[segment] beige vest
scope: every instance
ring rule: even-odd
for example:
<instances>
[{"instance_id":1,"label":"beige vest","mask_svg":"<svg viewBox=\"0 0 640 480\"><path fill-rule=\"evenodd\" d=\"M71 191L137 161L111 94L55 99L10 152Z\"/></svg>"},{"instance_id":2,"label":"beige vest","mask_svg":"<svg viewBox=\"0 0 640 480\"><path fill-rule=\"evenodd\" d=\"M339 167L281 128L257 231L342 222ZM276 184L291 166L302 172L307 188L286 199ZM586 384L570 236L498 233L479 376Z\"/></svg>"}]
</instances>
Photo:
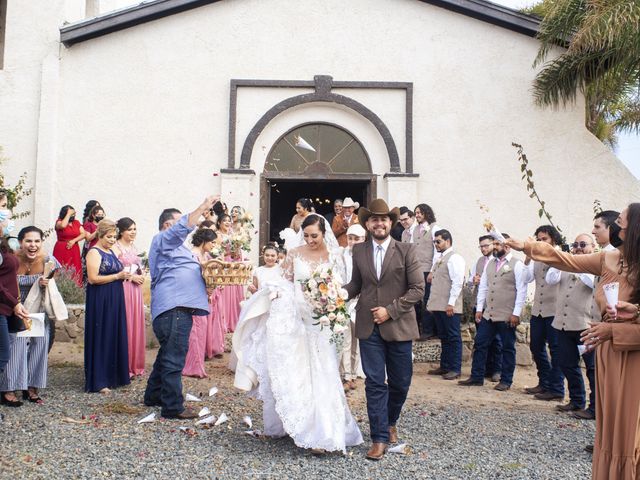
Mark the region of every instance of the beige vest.
<instances>
[{"instance_id":1,"label":"beige vest","mask_svg":"<svg viewBox=\"0 0 640 480\"><path fill-rule=\"evenodd\" d=\"M517 293L514 268L516 264L521 261L513 257L510 261L504 263L498 272L496 272L497 259L490 261L486 269L488 287L486 299L486 307L483 314L485 319L489 319L495 322L506 322L513 313Z\"/></svg>"},{"instance_id":2,"label":"beige vest","mask_svg":"<svg viewBox=\"0 0 640 480\"><path fill-rule=\"evenodd\" d=\"M550 285L546 283L546 274L550 267L544 263L536 261L534 265L535 292L532 309L531 316L539 316L545 318L555 316L558 285Z\"/></svg>"},{"instance_id":3,"label":"beige vest","mask_svg":"<svg viewBox=\"0 0 640 480\"><path fill-rule=\"evenodd\" d=\"M589 327L588 322L593 321L592 313L593 295L593 290L587 286L579 279L578 275L572 273L562 272L559 285L555 316L552 326L558 330L577 331L582 331Z\"/></svg>"},{"instance_id":4,"label":"beige vest","mask_svg":"<svg viewBox=\"0 0 640 480\"><path fill-rule=\"evenodd\" d=\"M430 229L421 235L419 230L421 225L419 223L413 233L413 243L417 248L419 259L423 265L424 272L430 272L433 264L434 249L433 240L433 232L432 231L434 224L429 225Z\"/></svg>"},{"instance_id":5,"label":"beige vest","mask_svg":"<svg viewBox=\"0 0 640 480\"><path fill-rule=\"evenodd\" d=\"M434 268L429 299L427 305L427 309L432 312L437 311L446 311L452 284L447 264L454 252L451 251L437 262ZM460 314L463 312L463 295L461 290L454 306L454 312Z\"/></svg>"},{"instance_id":6,"label":"beige vest","mask_svg":"<svg viewBox=\"0 0 640 480\"><path fill-rule=\"evenodd\" d=\"M484 271L485 263L485 258L487 257L481 256L478 260L476 264L475 271L475 273L481 277ZM475 306L477 303L477 297L479 286L474 286L473 289L473 301L474 309L475 311ZM486 306L486 302L485 300L485 305L483 305L483 310Z\"/></svg>"}]
</instances>

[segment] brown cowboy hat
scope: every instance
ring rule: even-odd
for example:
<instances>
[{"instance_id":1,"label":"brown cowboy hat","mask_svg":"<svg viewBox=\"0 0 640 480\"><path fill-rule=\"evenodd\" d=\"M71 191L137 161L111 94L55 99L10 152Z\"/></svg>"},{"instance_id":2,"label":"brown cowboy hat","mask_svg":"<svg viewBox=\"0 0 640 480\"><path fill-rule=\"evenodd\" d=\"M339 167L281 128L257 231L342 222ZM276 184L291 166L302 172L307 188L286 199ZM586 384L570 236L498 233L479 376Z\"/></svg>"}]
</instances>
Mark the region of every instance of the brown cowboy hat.
<instances>
[{"instance_id":1,"label":"brown cowboy hat","mask_svg":"<svg viewBox=\"0 0 640 480\"><path fill-rule=\"evenodd\" d=\"M398 206L390 210L386 202L382 199L375 199L369 204L369 208L361 207L358 213L358 218L361 225L365 225L370 216L375 215L389 216L392 224L395 224L400 214Z\"/></svg>"}]
</instances>

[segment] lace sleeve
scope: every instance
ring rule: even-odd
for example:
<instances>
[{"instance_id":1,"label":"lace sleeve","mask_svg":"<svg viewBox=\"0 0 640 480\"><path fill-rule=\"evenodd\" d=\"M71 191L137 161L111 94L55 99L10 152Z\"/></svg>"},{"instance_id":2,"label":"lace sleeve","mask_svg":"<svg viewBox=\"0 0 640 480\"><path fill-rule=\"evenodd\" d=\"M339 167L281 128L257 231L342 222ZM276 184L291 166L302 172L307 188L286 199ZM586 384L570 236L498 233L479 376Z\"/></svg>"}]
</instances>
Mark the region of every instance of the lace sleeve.
<instances>
[{"instance_id":1,"label":"lace sleeve","mask_svg":"<svg viewBox=\"0 0 640 480\"><path fill-rule=\"evenodd\" d=\"M333 271L340 277L341 284L346 284L346 277L347 279L346 271L346 267L342 253L342 250L338 248L339 249L332 250L331 255L331 262Z\"/></svg>"},{"instance_id":2,"label":"lace sleeve","mask_svg":"<svg viewBox=\"0 0 640 480\"><path fill-rule=\"evenodd\" d=\"M293 258L295 250L288 252L285 258L281 267L282 269L282 277L289 281L293 283L294 277Z\"/></svg>"}]
</instances>

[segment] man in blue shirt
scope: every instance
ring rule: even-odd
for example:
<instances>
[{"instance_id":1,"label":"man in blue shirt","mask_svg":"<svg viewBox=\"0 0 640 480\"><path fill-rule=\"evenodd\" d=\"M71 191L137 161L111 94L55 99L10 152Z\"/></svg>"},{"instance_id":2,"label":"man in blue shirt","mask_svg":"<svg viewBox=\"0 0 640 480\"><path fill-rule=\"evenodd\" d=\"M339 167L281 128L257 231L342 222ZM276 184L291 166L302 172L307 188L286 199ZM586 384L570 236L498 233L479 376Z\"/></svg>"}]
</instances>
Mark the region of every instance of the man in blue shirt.
<instances>
[{"instance_id":1,"label":"man in blue shirt","mask_svg":"<svg viewBox=\"0 0 640 480\"><path fill-rule=\"evenodd\" d=\"M197 412L183 406L182 383L182 374L188 349L189 339L192 326L192 315L207 315L209 311L208 294L201 272L200 264L184 244L186 237L196 225L201 215L208 210L220 199L216 195L206 198L200 206L188 215L182 215L178 209L165 209L159 217L159 232L153 239L150 246L149 261L151 277L151 310L154 332L160 344L160 348L147 384L143 403L149 406L161 406L161 415L166 418L188 419L197 417Z\"/></svg>"}]
</instances>

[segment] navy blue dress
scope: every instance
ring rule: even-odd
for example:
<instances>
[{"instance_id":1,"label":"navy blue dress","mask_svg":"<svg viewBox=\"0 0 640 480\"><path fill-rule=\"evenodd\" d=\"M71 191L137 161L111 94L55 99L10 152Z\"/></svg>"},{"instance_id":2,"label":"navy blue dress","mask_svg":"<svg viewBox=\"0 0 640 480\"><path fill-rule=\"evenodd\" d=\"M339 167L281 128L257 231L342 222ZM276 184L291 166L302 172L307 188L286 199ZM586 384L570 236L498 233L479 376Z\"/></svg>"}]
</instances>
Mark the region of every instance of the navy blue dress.
<instances>
[{"instance_id":1,"label":"navy blue dress","mask_svg":"<svg viewBox=\"0 0 640 480\"><path fill-rule=\"evenodd\" d=\"M85 322L85 392L97 392L106 387L111 388L129 384L128 349L125 305L124 301L123 280L119 280L97 286L88 283L86 293ZM99 269L99 275L107 275L119 273L124 267L113 252L107 253L94 247L101 256L101 263Z\"/></svg>"}]
</instances>

